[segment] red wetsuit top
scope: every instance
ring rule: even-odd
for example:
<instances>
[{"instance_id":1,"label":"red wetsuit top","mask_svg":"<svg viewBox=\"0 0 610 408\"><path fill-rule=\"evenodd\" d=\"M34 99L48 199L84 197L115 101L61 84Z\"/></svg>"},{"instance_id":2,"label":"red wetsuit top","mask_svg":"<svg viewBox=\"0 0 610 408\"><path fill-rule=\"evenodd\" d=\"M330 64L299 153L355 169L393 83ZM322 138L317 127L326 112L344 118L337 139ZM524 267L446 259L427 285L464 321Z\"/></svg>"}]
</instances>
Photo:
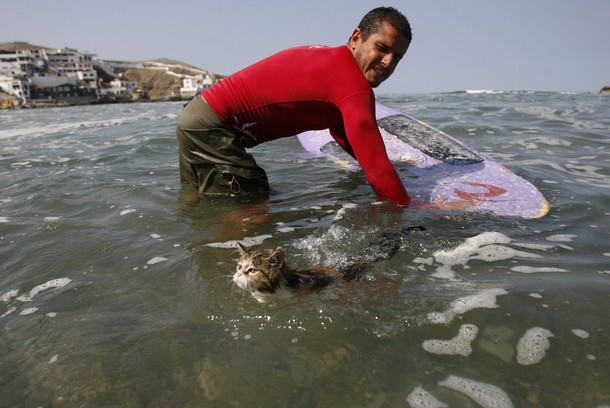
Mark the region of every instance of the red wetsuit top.
<instances>
[{"instance_id":1,"label":"red wetsuit top","mask_svg":"<svg viewBox=\"0 0 610 408\"><path fill-rule=\"evenodd\" d=\"M348 47L305 46L285 50L252 65L228 77L202 92L202 96L219 118L243 137L244 147L252 147L264 142L297 134L309 130L329 129L337 143L359 162L369 183L379 198L407 206L411 200L389 158L375 119L375 98L371 87L362 74Z\"/></svg>"}]
</instances>

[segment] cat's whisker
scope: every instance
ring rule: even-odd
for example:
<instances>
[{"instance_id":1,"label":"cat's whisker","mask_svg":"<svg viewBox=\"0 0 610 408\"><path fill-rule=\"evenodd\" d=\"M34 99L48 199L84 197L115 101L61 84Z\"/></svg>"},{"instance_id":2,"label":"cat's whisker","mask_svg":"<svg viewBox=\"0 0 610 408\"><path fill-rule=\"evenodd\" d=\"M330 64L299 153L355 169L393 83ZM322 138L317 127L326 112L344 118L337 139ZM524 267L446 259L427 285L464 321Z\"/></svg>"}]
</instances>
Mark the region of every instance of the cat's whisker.
<instances>
[{"instance_id":1,"label":"cat's whisker","mask_svg":"<svg viewBox=\"0 0 610 408\"><path fill-rule=\"evenodd\" d=\"M210 281L214 281L214 280L226 278L231 279L233 276L233 274L226 274L218 276L217 276L210 279Z\"/></svg>"}]
</instances>

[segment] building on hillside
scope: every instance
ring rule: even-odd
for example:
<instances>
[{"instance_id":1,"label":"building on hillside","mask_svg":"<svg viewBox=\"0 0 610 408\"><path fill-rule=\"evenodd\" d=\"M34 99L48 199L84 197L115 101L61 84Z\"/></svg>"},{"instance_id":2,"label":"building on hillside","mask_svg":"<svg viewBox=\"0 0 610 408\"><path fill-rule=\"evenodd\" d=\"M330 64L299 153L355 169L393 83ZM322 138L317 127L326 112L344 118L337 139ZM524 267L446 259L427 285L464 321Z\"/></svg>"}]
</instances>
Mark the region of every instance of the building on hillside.
<instances>
[{"instance_id":1,"label":"building on hillside","mask_svg":"<svg viewBox=\"0 0 610 408\"><path fill-rule=\"evenodd\" d=\"M93 97L97 98L98 79L97 73L93 68L93 62L98 59L96 54L85 53L72 49L66 48L62 50L48 51L43 48L25 48L12 51L0 51L0 74L4 76L0 84L5 93L14 94L26 99L73 98L85 97L88 101Z\"/></svg>"},{"instance_id":2,"label":"building on hillside","mask_svg":"<svg viewBox=\"0 0 610 408\"><path fill-rule=\"evenodd\" d=\"M76 102L78 100L84 102L97 99L98 97L97 89L84 87L69 83L65 83L58 85L42 85L32 86L31 92L32 96L32 99L41 99Z\"/></svg>"},{"instance_id":3,"label":"building on hillside","mask_svg":"<svg viewBox=\"0 0 610 408\"><path fill-rule=\"evenodd\" d=\"M4 51L0 50L0 74L2 74L14 77L24 78L32 75L36 72L44 70L48 63L48 59L44 49L20 49L22 50L8 51Z\"/></svg>"},{"instance_id":4,"label":"building on hillside","mask_svg":"<svg viewBox=\"0 0 610 408\"><path fill-rule=\"evenodd\" d=\"M20 79L15 77L2 74L0 74L0 90L9 97L13 98L21 103L25 103L26 99L30 99L30 85L28 81L24 79Z\"/></svg>"},{"instance_id":5,"label":"building on hillside","mask_svg":"<svg viewBox=\"0 0 610 408\"><path fill-rule=\"evenodd\" d=\"M182 99L187 99L193 97L197 93L212 86L216 81L215 75L211 73L204 74L200 74L193 76L183 76L182 81L182 86L180 89L180 95Z\"/></svg>"},{"instance_id":6,"label":"building on hillside","mask_svg":"<svg viewBox=\"0 0 610 408\"><path fill-rule=\"evenodd\" d=\"M50 87L57 86L65 84L69 84L73 85L78 86L79 80L77 76L68 76L62 75L58 73L45 73L31 76L29 79L30 84L34 87Z\"/></svg>"},{"instance_id":7,"label":"building on hillside","mask_svg":"<svg viewBox=\"0 0 610 408\"><path fill-rule=\"evenodd\" d=\"M97 54L85 53L69 48L65 48L54 52L48 52L49 69L63 76L70 77L76 77L79 81L84 82L85 87L93 88L97 88L97 73L93 67L93 61L97 59Z\"/></svg>"},{"instance_id":8,"label":"building on hillside","mask_svg":"<svg viewBox=\"0 0 610 408\"><path fill-rule=\"evenodd\" d=\"M138 87L138 83L134 81L129 81L117 78L107 83L106 87L100 87L99 91L100 97L105 98L118 98L125 99L123 98L131 99Z\"/></svg>"},{"instance_id":9,"label":"building on hillside","mask_svg":"<svg viewBox=\"0 0 610 408\"><path fill-rule=\"evenodd\" d=\"M103 63L112 70L119 71L123 71L129 69L135 69L144 68L144 64L140 62L117 61L105 60L104 59ZM97 64L99 60L95 62Z\"/></svg>"}]
</instances>

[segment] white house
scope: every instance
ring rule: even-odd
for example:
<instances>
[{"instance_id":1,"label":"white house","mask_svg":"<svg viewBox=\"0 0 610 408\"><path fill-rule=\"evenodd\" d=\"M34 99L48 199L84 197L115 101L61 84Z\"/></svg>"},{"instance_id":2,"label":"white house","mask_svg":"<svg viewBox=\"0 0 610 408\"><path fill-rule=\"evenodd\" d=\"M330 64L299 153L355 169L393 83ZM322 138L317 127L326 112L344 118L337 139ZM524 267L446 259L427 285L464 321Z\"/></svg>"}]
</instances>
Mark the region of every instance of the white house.
<instances>
[{"instance_id":1,"label":"white house","mask_svg":"<svg viewBox=\"0 0 610 408\"><path fill-rule=\"evenodd\" d=\"M109 82L109 87L99 89L100 96L107 96L111 95L116 96L132 96L137 89L138 83L134 81L129 81L122 79L117 78Z\"/></svg>"},{"instance_id":2,"label":"white house","mask_svg":"<svg viewBox=\"0 0 610 408\"><path fill-rule=\"evenodd\" d=\"M69 48L65 48L54 52L47 53L50 69L58 73L67 77L75 77L79 80L87 83L95 87L97 83L97 73L93 68L93 61L97 58L96 54L85 53Z\"/></svg>"},{"instance_id":3,"label":"white house","mask_svg":"<svg viewBox=\"0 0 610 408\"><path fill-rule=\"evenodd\" d=\"M24 102L28 98L30 97L30 86L27 80L23 80L15 78L11 76L0 74L0 90L7 94Z\"/></svg>"},{"instance_id":4,"label":"white house","mask_svg":"<svg viewBox=\"0 0 610 408\"><path fill-rule=\"evenodd\" d=\"M193 76L187 76L185 75L182 79L182 86L180 89L180 96L185 99L193 96L197 93L212 86L215 82L215 76L210 73L204 74L200 74Z\"/></svg>"},{"instance_id":5,"label":"white house","mask_svg":"<svg viewBox=\"0 0 610 408\"><path fill-rule=\"evenodd\" d=\"M0 52L0 74L16 77L25 77L30 76L37 70L41 70L46 64L48 60L44 49L22 49L11 52Z\"/></svg>"}]
</instances>

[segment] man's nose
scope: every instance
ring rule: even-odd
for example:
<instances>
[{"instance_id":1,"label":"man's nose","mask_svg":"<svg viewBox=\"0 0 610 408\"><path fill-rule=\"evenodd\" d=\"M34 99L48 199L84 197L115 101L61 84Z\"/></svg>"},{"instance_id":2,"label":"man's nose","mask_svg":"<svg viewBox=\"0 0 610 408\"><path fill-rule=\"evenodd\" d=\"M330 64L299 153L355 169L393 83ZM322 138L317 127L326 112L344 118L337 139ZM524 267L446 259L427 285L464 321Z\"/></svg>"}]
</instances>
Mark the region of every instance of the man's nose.
<instances>
[{"instance_id":1,"label":"man's nose","mask_svg":"<svg viewBox=\"0 0 610 408\"><path fill-rule=\"evenodd\" d=\"M397 60L392 53L386 53L382 59L382 64L386 67L391 67L396 64Z\"/></svg>"}]
</instances>

